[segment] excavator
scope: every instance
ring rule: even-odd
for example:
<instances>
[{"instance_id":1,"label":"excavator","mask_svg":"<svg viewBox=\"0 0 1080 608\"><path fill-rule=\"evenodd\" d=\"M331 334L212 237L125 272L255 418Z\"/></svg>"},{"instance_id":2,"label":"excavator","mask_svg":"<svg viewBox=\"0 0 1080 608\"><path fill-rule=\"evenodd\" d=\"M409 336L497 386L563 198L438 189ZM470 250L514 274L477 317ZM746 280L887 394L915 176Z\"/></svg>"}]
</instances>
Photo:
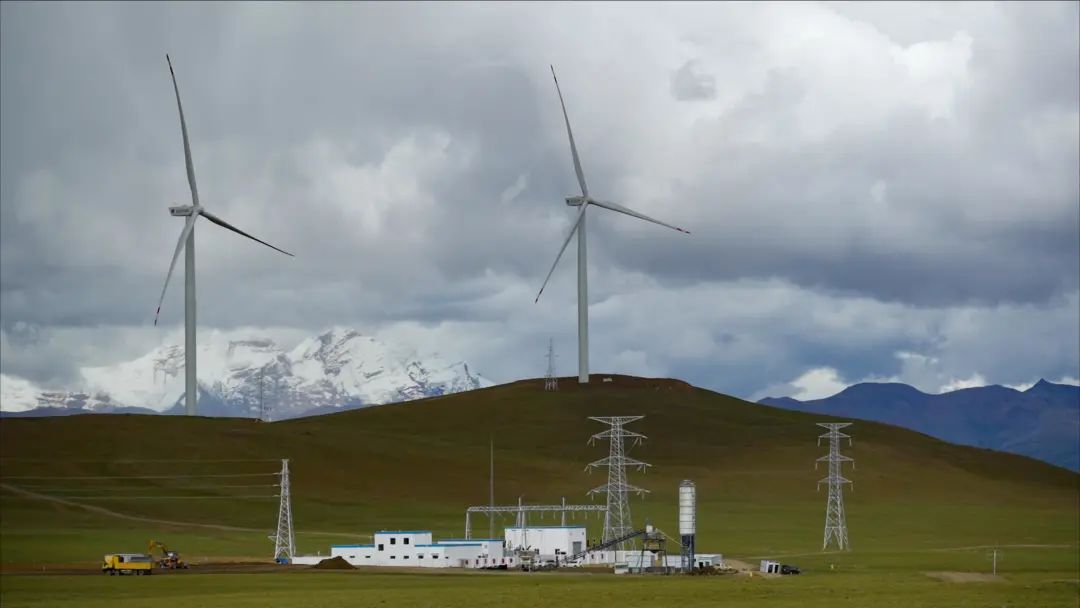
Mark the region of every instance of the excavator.
<instances>
[{"instance_id":1,"label":"excavator","mask_svg":"<svg viewBox=\"0 0 1080 608\"><path fill-rule=\"evenodd\" d=\"M161 554L161 558L156 560L155 563L159 568L166 569L188 569L188 564L181 559L179 553L171 550L163 543L154 540L149 541L148 553L154 555L155 550L159 550Z\"/></svg>"}]
</instances>

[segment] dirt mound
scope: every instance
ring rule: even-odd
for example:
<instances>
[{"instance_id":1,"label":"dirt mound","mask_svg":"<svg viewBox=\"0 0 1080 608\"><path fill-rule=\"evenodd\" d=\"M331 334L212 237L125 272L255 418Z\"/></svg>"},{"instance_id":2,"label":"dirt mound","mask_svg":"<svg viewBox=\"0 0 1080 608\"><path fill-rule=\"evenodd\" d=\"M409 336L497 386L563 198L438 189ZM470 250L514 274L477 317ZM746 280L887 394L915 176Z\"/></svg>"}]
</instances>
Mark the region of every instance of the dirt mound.
<instances>
[{"instance_id":1,"label":"dirt mound","mask_svg":"<svg viewBox=\"0 0 1080 608\"><path fill-rule=\"evenodd\" d=\"M315 569L338 570L344 570L355 569L355 567L347 562L344 558L338 556L332 558L324 559L317 564L311 567Z\"/></svg>"}]
</instances>

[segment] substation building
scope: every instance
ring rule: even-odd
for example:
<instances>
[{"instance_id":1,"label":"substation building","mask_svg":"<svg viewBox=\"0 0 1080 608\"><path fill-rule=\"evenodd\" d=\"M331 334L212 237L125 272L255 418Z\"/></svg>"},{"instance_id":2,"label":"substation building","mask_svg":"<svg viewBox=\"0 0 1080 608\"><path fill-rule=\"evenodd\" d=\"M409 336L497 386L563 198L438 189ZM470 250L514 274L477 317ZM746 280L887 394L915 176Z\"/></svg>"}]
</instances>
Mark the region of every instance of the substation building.
<instances>
[{"instance_id":1,"label":"substation building","mask_svg":"<svg viewBox=\"0 0 1080 608\"><path fill-rule=\"evenodd\" d=\"M340 557L350 564L356 566L448 568L452 567L481 568L517 567L517 558L503 551L504 539L446 539L435 542L431 531L393 531L385 530L374 533L372 544L332 545L329 558ZM293 564L316 564L327 556L300 556L293 559Z\"/></svg>"},{"instance_id":2,"label":"substation building","mask_svg":"<svg viewBox=\"0 0 1080 608\"><path fill-rule=\"evenodd\" d=\"M540 559L545 559L563 562L569 557L583 552L587 547L586 528L582 526L527 526L525 527L506 527L504 533L506 549L510 551L518 550L535 551Z\"/></svg>"}]
</instances>

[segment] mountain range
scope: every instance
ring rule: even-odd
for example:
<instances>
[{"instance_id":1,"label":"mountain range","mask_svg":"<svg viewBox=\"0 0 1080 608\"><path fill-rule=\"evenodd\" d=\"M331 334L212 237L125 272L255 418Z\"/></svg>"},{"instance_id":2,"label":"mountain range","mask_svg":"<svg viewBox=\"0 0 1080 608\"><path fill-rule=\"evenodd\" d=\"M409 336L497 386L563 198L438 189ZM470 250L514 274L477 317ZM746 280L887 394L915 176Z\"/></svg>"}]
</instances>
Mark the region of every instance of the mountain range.
<instances>
[{"instance_id":1,"label":"mountain range","mask_svg":"<svg viewBox=\"0 0 1080 608\"><path fill-rule=\"evenodd\" d=\"M882 422L912 429L950 442L1022 454L1074 470L1080 470L1080 387L1041 381L1023 391L997 385L962 389L940 394L928 394L908 385L899 383L863 383L854 385L829 398L801 401L788 397L761 399L759 403L791 410Z\"/></svg>"},{"instance_id":2,"label":"mountain range","mask_svg":"<svg viewBox=\"0 0 1080 608\"><path fill-rule=\"evenodd\" d=\"M286 351L270 339L254 337L243 340L225 340L213 335L200 341L198 353L199 414L211 416L259 417L261 402L274 420L460 392L492 385L490 381L472 372L464 361L448 361L436 353L420 355L415 350L395 348L352 329L336 328L307 339ZM34 416L82 413L183 413L184 351L180 345L163 345L138 358L111 366L82 368L80 385L69 390L45 390L22 378L6 375L0 376L0 410L7 416Z\"/></svg>"}]
</instances>

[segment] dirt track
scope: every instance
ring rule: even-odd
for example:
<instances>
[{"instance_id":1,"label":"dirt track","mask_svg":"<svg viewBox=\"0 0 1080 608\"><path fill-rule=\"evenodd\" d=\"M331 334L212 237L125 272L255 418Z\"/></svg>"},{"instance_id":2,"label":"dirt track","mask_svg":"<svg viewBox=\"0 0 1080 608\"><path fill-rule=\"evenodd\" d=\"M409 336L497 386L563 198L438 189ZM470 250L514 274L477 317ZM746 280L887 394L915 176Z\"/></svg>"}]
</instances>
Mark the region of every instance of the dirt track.
<instances>
[{"instance_id":1,"label":"dirt track","mask_svg":"<svg viewBox=\"0 0 1080 608\"><path fill-rule=\"evenodd\" d=\"M63 498L40 493L5 483L0 483L0 488L28 497L82 509L97 514L126 520L182 527L206 528L227 531L232 531L266 533L267 529L241 527L219 524L186 522L160 519L121 513L94 505L90 505L73 501ZM372 538L368 535L361 535L338 532L328 532L303 530L303 534L365 539Z\"/></svg>"}]
</instances>

